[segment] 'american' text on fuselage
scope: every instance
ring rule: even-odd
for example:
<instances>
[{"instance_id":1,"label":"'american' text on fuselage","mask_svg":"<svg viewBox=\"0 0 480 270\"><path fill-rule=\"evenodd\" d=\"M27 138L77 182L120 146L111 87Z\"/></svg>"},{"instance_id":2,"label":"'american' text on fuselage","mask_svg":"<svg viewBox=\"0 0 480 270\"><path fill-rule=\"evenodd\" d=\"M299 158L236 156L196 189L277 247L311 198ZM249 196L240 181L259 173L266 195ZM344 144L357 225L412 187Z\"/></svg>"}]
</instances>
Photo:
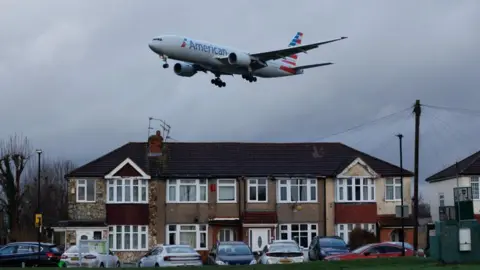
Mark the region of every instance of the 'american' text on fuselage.
<instances>
[{"instance_id":1,"label":"'american' text on fuselage","mask_svg":"<svg viewBox=\"0 0 480 270\"><path fill-rule=\"evenodd\" d=\"M215 46L202 44L197 42L197 43L190 41L189 44L189 49L192 49L197 51L201 51L212 54L224 56L228 55L228 53L226 49L220 48Z\"/></svg>"}]
</instances>

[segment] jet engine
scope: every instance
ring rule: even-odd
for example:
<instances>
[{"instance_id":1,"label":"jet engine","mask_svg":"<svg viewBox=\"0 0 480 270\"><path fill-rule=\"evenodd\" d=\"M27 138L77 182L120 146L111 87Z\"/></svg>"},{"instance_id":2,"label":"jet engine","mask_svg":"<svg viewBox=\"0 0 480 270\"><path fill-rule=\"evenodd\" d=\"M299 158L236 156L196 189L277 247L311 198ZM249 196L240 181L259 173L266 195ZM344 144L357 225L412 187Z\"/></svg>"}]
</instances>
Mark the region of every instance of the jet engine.
<instances>
[{"instance_id":1,"label":"jet engine","mask_svg":"<svg viewBox=\"0 0 480 270\"><path fill-rule=\"evenodd\" d=\"M237 53L233 52L228 55L228 61L230 65L244 66L245 67L249 66L251 62L251 58L248 54L242 53Z\"/></svg>"},{"instance_id":2,"label":"jet engine","mask_svg":"<svg viewBox=\"0 0 480 270\"><path fill-rule=\"evenodd\" d=\"M192 65L183 63L176 63L173 68L174 71L176 75L184 77L190 77L197 73L197 70Z\"/></svg>"}]
</instances>

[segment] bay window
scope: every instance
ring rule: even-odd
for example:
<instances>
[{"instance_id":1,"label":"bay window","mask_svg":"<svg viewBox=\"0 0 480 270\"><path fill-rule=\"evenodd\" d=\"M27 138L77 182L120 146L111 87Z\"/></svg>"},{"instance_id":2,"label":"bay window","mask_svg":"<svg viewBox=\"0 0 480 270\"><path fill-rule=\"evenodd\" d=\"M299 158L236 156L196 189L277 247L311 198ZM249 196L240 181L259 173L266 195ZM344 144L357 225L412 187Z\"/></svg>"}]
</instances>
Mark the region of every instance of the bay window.
<instances>
[{"instance_id":1,"label":"bay window","mask_svg":"<svg viewBox=\"0 0 480 270\"><path fill-rule=\"evenodd\" d=\"M113 250L122 251L135 251L148 250L148 226L128 225L115 225L113 226L109 226L109 248Z\"/></svg>"},{"instance_id":2,"label":"bay window","mask_svg":"<svg viewBox=\"0 0 480 270\"><path fill-rule=\"evenodd\" d=\"M340 178L336 180L336 202L375 202L375 183L373 179L370 178L355 177L351 178Z\"/></svg>"},{"instance_id":3,"label":"bay window","mask_svg":"<svg viewBox=\"0 0 480 270\"><path fill-rule=\"evenodd\" d=\"M267 184L267 179L249 179L248 182L248 195L247 193L248 202L266 202L268 201L267 196L267 188L268 182Z\"/></svg>"},{"instance_id":4,"label":"bay window","mask_svg":"<svg viewBox=\"0 0 480 270\"><path fill-rule=\"evenodd\" d=\"M337 237L338 236L344 240L347 244L349 241L349 235L352 230L357 227L359 227L364 230L370 232L374 234L376 233L376 225L375 223L371 223L355 224L350 223L348 224L336 224L335 229Z\"/></svg>"},{"instance_id":5,"label":"bay window","mask_svg":"<svg viewBox=\"0 0 480 270\"><path fill-rule=\"evenodd\" d=\"M179 224L177 225L167 225L166 236L166 243L171 245L175 244L188 245L193 248L198 250L202 249L206 250L208 246L207 243L207 225L191 224Z\"/></svg>"},{"instance_id":6,"label":"bay window","mask_svg":"<svg viewBox=\"0 0 480 270\"><path fill-rule=\"evenodd\" d=\"M223 203L224 202L236 202L236 180L234 179L218 179L217 182L217 202Z\"/></svg>"},{"instance_id":7,"label":"bay window","mask_svg":"<svg viewBox=\"0 0 480 270\"><path fill-rule=\"evenodd\" d=\"M317 202L317 179L307 179L294 178L290 179L278 179L278 187L277 191L279 195L277 197L279 202L285 203L300 202Z\"/></svg>"},{"instance_id":8,"label":"bay window","mask_svg":"<svg viewBox=\"0 0 480 270\"><path fill-rule=\"evenodd\" d=\"M114 179L108 180L107 185L107 203L148 203L148 184L147 180L143 179L133 178L125 178L121 179Z\"/></svg>"},{"instance_id":9,"label":"bay window","mask_svg":"<svg viewBox=\"0 0 480 270\"><path fill-rule=\"evenodd\" d=\"M279 227L279 240L292 240L296 241L299 245L304 248L308 248L311 241L318 233L318 224L311 224L307 223L305 224L281 224Z\"/></svg>"},{"instance_id":10,"label":"bay window","mask_svg":"<svg viewBox=\"0 0 480 270\"><path fill-rule=\"evenodd\" d=\"M207 179L177 179L175 180L168 180L167 185L167 202L172 203L194 203L207 202L208 197L207 194Z\"/></svg>"},{"instance_id":11,"label":"bay window","mask_svg":"<svg viewBox=\"0 0 480 270\"><path fill-rule=\"evenodd\" d=\"M385 200L388 201L397 201L401 200L401 179L399 178L387 178L385 181Z\"/></svg>"}]
</instances>

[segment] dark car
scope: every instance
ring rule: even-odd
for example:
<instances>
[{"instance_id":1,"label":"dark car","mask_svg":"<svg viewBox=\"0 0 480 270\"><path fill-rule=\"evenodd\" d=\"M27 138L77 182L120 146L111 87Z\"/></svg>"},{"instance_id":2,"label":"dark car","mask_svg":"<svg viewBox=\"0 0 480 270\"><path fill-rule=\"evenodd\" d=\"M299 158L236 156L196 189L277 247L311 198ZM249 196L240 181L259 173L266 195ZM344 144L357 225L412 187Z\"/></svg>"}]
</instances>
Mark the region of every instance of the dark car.
<instances>
[{"instance_id":1,"label":"dark car","mask_svg":"<svg viewBox=\"0 0 480 270\"><path fill-rule=\"evenodd\" d=\"M243 242L237 241L232 241L230 242L219 242L213 246L209 253L207 264L214 265L246 265L257 264L253 253L249 246Z\"/></svg>"},{"instance_id":2,"label":"dark car","mask_svg":"<svg viewBox=\"0 0 480 270\"><path fill-rule=\"evenodd\" d=\"M338 237L323 237L315 236L309 246L308 256L310 261L318 260L322 260L327 256L343 254L350 252L348 246L344 240Z\"/></svg>"},{"instance_id":3,"label":"dark car","mask_svg":"<svg viewBox=\"0 0 480 270\"><path fill-rule=\"evenodd\" d=\"M40 243L40 253L38 248L39 248L38 242L13 242L15 243L10 243L4 246L0 249L0 267L21 267L23 264L25 267L38 266L49 266L56 267L62 255L60 251L55 244L45 243Z\"/></svg>"}]
</instances>

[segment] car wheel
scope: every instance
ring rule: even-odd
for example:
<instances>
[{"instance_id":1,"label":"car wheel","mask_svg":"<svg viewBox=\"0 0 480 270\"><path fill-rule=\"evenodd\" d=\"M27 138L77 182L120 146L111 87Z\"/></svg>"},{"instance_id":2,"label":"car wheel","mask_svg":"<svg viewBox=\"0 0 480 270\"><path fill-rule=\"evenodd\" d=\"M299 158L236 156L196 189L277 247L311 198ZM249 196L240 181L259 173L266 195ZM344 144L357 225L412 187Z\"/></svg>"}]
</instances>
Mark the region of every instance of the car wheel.
<instances>
[{"instance_id":1,"label":"car wheel","mask_svg":"<svg viewBox=\"0 0 480 270\"><path fill-rule=\"evenodd\" d=\"M157 264L156 262L155 267L160 267L158 263Z\"/></svg>"},{"instance_id":2,"label":"car wheel","mask_svg":"<svg viewBox=\"0 0 480 270\"><path fill-rule=\"evenodd\" d=\"M117 260L116 267L118 268L122 267L121 266L120 262L118 261Z\"/></svg>"},{"instance_id":3,"label":"car wheel","mask_svg":"<svg viewBox=\"0 0 480 270\"><path fill-rule=\"evenodd\" d=\"M102 268L104 268L105 267L103 263L101 263L99 267Z\"/></svg>"}]
</instances>

